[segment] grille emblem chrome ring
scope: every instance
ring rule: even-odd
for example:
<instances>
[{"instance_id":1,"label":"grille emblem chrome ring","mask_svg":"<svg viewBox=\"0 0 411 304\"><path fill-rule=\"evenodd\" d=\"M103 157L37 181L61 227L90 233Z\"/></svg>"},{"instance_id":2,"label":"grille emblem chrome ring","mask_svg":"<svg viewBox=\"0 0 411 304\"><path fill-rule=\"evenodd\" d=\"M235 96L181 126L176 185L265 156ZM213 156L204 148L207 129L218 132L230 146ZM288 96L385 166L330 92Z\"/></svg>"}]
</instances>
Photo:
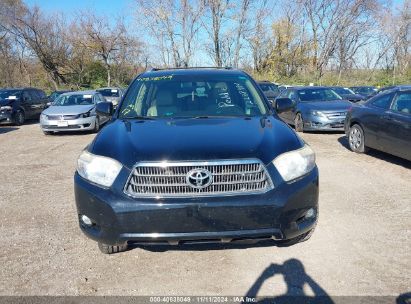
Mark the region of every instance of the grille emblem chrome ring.
<instances>
[{"instance_id":1,"label":"grille emblem chrome ring","mask_svg":"<svg viewBox=\"0 0 411 304\"><path fill-rule=\"evenodd\" d=\"M203 189L210 185L211 184L213 180L211 172L205 169L201 168L197 168L188 172L186 177L186 181L189 186L196 189Z\"/></svg>"}]
</instances>

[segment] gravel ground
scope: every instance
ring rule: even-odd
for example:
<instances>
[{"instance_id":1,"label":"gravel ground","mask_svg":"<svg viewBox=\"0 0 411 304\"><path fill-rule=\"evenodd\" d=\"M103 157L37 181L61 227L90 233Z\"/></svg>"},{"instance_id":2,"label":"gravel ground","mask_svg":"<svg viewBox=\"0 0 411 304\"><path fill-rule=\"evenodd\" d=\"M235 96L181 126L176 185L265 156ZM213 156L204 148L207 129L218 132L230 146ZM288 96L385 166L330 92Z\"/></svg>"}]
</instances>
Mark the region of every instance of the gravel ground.
<instances>
[{"instance_id":1,"label":"gravel ground","mask_svg":"<svg viewBox=\"0 0 411 304\"><path fill-rule=\"evenodd\" d=\"M345 295L387 295L396 296L411 291L410 265L411 191L411 163L373 150L369 155L354 154L348 150L343 134L302 134L303 138L315 149L320 173L320 220L313 237L307 242L285 248L275 247L271 243L254 246L229 246L141 247L119 254L108 256L100 253L96 243L86 238L78 227L73 191L73 176L77 155L93 138L94 134L68 134L53 136L44 136L35 122L21 127L0 126L0 234L2 245L0 256L0 295L245 295L249 292L261 296L274 296L284 294L327 294L332 296Z\"/></svg>"}]
</instances>

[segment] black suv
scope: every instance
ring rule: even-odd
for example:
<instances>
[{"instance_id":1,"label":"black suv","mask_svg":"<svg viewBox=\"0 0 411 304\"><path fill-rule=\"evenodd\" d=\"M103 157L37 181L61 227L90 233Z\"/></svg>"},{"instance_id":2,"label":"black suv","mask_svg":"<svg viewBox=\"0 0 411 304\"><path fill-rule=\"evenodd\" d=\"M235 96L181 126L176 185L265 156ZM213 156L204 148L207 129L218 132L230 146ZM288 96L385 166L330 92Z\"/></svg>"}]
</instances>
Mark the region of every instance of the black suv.
<instances>
[{"instance_id":1,"label":"black suv","mask_svg":"<svg viewBox=\"0 0 411 304\"><path fill-rule=\"evenodd\" d=\"M38 119L42 111L46 108L49 100L43 90L32 88L13 88L9 89L0 89L0 122L13 123L17 125L22 125L26 119Z\"/></svg>"},{"instance_id":2,"label":"black suv","mask_svg":"<svg viewBox=\"0 0 411 304\"><path fill-rule=\"evenodd\" d=\"M97 241L102 252L111 253L125 250L130 243L152 243L181 244L191 242L232 242L245 239L257 240L271 238L284 245L288 245L308 239L316 226L318 211L318 172L313 151L292 129L279 119L261 90L249 75L239 70L208 68L189 68L185 69L153 70L139 75L130 86L114 114L112 104L104 102L97 104L98 115L112 116L111 121L98 134L90 145L81 153L74 178L75 194L80 227L87 236ZM287 109L293 105L285 99L276 105L277 112Z\"/></svg>"}]
</instances>

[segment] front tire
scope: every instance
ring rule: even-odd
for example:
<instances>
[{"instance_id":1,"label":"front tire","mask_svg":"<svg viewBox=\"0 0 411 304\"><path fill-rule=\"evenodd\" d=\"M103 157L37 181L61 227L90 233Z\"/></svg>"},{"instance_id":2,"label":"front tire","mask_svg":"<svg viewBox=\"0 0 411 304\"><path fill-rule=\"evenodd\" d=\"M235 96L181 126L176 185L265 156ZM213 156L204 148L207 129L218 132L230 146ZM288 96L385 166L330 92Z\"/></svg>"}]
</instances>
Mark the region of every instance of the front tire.
<instances>
[{"instance_id":1,"label":"front tire","mask_svg":"<svg viewBox=\"0 0 411 304\"><path fill-rule=\"evenodd\" d=\"M304 124L303 119L301 113L297 113L294 119L294 123L295 131L298 132L304 132Z\"/></svg>"},{"instance_id":2,"label":"front tire","mask_svg":"<svg viewBox=\"0 0 411 304\"><path fill-rule=\"evenodd\" d=\"M102 243L99 242L98 245L100 251L105 254L112 254L122 252L127 250L128 246L127 244L119 245L110 245Z\"/></svg>"},{"instance_id":3,"label":"front tire","mask_svg":"<svg viewBox=\"0 0 411 304\"><path fill-rule=\"evenodd\" d=\"M357 124L354 124L354 125L350 127L348 138L348 140L350 148L353 152L360 153L364 153L367 151L367 147L365 145L365 141L364 132L361 126Z\"/></svg>"},{"instance_id":4,"label":"front tire","mask_svg":"<svg viewBox=\"0 0 411 304\"><path fill-rule=\"evenodd\" d=\"M23 111L21 110L17 110L17 111L14 116L14 124L18 126L20 126L24 124L25 120L25 115Z\"/></svg>"},{"instance_id":5,"label":"front tire","mask_svg":"<svg viewBox=\"0 0 411 304\"><path fill-rule=\"evenodd\" d=\"M96 116L95 125L93 131L95 133L97 133L100 129L100 123L99 118L100 117Z\"/></svg>"}]
</instances>

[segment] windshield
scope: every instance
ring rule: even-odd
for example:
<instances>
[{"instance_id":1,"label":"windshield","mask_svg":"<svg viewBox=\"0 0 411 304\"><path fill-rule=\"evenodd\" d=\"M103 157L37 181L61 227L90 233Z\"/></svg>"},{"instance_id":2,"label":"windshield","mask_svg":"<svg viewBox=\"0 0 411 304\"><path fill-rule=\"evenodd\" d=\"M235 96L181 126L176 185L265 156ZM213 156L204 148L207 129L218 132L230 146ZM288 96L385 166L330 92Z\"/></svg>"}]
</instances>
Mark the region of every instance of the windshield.
<instances>
[{"instance_id":1,"label":"windshield","mask_svg":"<svg viewBox=\"0 0 411 304\"><path fill-rule=\"evenodd\" d=\"M64 93L66 92L54 92L48 97L52 100L54 100L59 96Z\"/></svg>"},{"instance_id":2,"label":"windshield","mask_svg":"<svg viewBox=\"0 0 411 304\"><path fill-rule=\"evenodd\" d=\"M18 99L20 97L21 91L19 90L0 90L0 100L9 100Z\"/></svg>"},{"instance_id":3,"label":"windshield","mask_svg":"<svg viewBox=\"0 0 411 304\"><path fill-rule=\"evenodd\" d=\"M100 90L96 90L100 93L105 97L119 97L119 90L117 89L102 89Z\"/></svg>"},{"instance_id":4,"label":"windshield","mask_svg":"<svg viewBox=\"0 0 411 304\"><path fill-rule=\"evenodd\" d=\"M91 94L62 94L54 101L53 105L56 106L66 106L85 105L92 105L93 103L93 95Z\"/></svg>"},{"instance_id":5,"label":"windshield","mask_svg":"<svg viewBox=\"0 0 411 304\"><path fill-rule=\"evenodd\" d=\"M356 93L363 94L372 94L376 92L377 90L373 87L360 87L358 88L353 88L353 89Z\"/></svg>"},{"instance_id":6,"label":"windshield","mask_svg":"<svg viewBox=\"0 0 411 304\"><path fill-rule=\"evenodd\" d=\"M260 88L265 92L269 91L278 92L279 92L278 87L277 85L269 83L259 83Z\"/></svg>"},{"instance_id":7,"label":"windshield","mask_svg":"<svg viewBox=\"0 0 411 304\"><path fill-rule=\"evenodd\" d=\"M247 76L207 75L196 76L190 75L166 75L168 76L150 77L144 77L136 79L130 87L119 112L119 118L148 117L187 117L210 116L257 116L266 114L267 110L266 106L251 80Z\"/></svg>"},{"instance_id":8,"label":"windshield","mask_svg":"<svg viewBox=\"0 0 411 304\"><path fill-rule=\"evenodd\" d=\"M298 94L300 99L302 102L323 101L339 100L342 99L340 96L331 89L325 88L314 88L310 89L306 89L298 90Z\"/></svg>"},{"instance_id":9,"label":"windshield","mask_svg":"<svg viewBox=\"0 0 411 304\"><path fill-rule=\"evenodd\" d=\"M334 91L338 94L344 95L345 94L355 94L354 92L347 88L333 88L333 92Z\"/></svg>"}]
</instances>

